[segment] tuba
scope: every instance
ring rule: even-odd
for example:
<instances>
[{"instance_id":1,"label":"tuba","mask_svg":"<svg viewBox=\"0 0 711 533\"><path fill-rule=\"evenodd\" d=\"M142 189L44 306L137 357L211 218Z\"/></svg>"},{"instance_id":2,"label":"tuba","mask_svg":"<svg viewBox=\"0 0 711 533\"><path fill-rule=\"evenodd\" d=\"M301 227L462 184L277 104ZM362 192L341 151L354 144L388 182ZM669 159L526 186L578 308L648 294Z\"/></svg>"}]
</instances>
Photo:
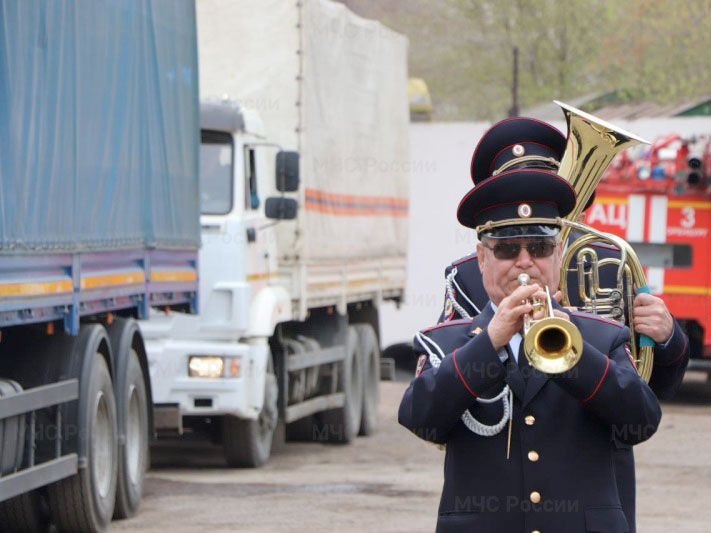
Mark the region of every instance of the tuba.
<instances>
[{"instance_id":1,"label":"tuba","mask_svg":"<svg viewBox=\"0 0 711 533\"><path fill-rule=\"evenodd\" d=\"M600 181L604 172L615 156L625 149L636 144L649 142L595 117L565 104L555 101L563 108L568 126L567 145L557 174L569 181L577 195L576 205L572 212L558 222L562 225L561 238L565 243L571 230L575 230L583 235L569 245L562 259L561 281L560 288L563 294L563 305L570 306L569 289L566 276L570 272L577 272L577 290L582 303L580 310L618 321L625 321L634 336L634 322L632 308L634 292L649 292L643 268L632 247L623 239L618 236L598 231L577 221L584 208ZM639 375L648 382L652 371L654 342L645 335L640 335L639 343L631 342L632 355ZM599 260L594 249L588 246L592 242L608 244L620 249L620 260L610 258ZM599 268L604 266L617 267L616 286L608 288L599 287ZM574 267L570 267L574 257Z\"/></svg>"}]
</instances>

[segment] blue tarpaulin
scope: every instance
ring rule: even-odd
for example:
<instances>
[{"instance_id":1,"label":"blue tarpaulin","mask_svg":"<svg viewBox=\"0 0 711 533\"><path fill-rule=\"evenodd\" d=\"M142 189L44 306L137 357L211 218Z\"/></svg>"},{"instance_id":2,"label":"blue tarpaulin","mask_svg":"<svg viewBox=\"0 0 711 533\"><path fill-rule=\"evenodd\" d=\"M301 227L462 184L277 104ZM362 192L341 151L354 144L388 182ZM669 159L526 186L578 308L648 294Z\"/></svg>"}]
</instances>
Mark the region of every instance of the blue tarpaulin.
<instances>
[{"instance_id":1,"label":"blue tarpaulin","mask_svg":"<svg viewBox=\"0 0 711 533\"><path fill-rule=\"evenodd\" d=\"M193 0L0 0L0 253L72 251L144 247L196 248L199 244L198 165L199 129L195 8Z\"/></svg>"}]
</instances>

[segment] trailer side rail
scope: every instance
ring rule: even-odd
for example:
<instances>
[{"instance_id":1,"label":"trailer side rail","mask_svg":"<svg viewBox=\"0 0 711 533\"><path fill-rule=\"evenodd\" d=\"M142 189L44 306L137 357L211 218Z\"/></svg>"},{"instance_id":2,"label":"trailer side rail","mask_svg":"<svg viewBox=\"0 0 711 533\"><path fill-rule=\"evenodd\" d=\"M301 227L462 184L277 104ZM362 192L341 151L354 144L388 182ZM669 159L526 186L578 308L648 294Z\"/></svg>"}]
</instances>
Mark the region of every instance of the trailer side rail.
<instances>
[{"instance_id":1,"label":"trailer side rail","mask_svg":"<svg viewBox=\"0 0 711 533\"><path fill-rule=\"evenodd\" d=\"M51 253L4 256L0 274L0 328L19 325L63 320L67 333L78 334L80 317L133 308L137 310L137 318L146 319L151 306L170 307L187 304L192 312L196 312L198 279L197 250L132 249L106 252Z\"/></svg>"}]
</instances>

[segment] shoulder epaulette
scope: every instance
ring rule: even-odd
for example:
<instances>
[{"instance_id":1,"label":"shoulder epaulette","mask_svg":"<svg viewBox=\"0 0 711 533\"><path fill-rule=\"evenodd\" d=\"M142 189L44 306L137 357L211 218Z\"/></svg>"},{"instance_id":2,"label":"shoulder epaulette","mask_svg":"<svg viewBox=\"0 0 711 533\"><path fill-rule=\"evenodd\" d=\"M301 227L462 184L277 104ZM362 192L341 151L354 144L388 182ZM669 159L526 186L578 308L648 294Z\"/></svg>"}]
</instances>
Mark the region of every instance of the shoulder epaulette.
<instances>
[{"instance_id":1,"label":"shoulder epaulette","mask_svg":"<svg viewBox=\"0 0 711 533\"><path fill-rule=\"evenodd\" d=\"M458 326L471 324L472 320L470 319L455 319L457 320L452 320L435 325L421 330L422 333L427 333L443 328L454 326Z\"/></svg>"},{"instance_id":2,"label":"shoulder epaulette","mask_svg":"<svg viewBox=\"0 0 711 533\"><path fill-rule=\"evenodd\" d=\"M577 317L597 321L608 324L613 325L619 328L623 328L625 326L624 324L614 320L599 316L594 314L577 311L574 311L570 314Z\"/></svg>"},{"instance_id":3,"label":"shoulder epaulette","mask_svg":"<svg viewBox=\"0 0 711 533\"><path fill-rule=\"evenodd\" d=\"M458 266L462 264L470 261L477 258L477 253L473 253L469 255L461 258L457 260L452 263L453 266Z\"/></svg>"}]
</instances>

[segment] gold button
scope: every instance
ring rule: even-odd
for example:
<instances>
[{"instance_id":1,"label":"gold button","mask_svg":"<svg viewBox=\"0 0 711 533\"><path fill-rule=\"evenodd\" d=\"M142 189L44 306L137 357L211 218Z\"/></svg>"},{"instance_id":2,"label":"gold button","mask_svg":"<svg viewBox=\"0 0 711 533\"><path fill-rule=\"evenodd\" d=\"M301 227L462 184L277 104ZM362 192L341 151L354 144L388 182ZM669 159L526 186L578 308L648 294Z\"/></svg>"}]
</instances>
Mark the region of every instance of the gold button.
<instances>
[{"instance_id":1,"label":"gold button","mask_svg":"<svg viewBox=\"0 0 711 533\"><path fill-rule=\"evenodd\" d=\"M540 531L538 530L534 530L530 533L540 533Z\"/></svg>"},{"instance_id":2,"label":"gold button","mask_svg":"<svg viewBox=\"0 0 711 533\"><path fill-rule=\"evenodd\" d=\"M531 415L529 415L525 417L525 424L530 426L534 424L535 422L535 417Z\"/></svg>"},{"instance_id":3,"label":"gold button","mask_svg":"<svg viewBox=\"0 0 711 533\"><path fill-rule=\"evenodd\" d=\"M536 491L532 491L530 495L530 499L535 505L535 503L539 503L541 499L541 496L539 492Z\"/></svg>"},{"instance_id":4,"label":"gold button","mask_svg":"<svg viewBox=\"0 0 711 533\"><path fill-rule=\"evenodd\" d=\"M534 462L538 461L539 457L539 454L535 451L529 451L528 454L528 459L533 462Z\"/></svg>"}]
</instances>

